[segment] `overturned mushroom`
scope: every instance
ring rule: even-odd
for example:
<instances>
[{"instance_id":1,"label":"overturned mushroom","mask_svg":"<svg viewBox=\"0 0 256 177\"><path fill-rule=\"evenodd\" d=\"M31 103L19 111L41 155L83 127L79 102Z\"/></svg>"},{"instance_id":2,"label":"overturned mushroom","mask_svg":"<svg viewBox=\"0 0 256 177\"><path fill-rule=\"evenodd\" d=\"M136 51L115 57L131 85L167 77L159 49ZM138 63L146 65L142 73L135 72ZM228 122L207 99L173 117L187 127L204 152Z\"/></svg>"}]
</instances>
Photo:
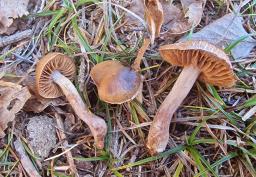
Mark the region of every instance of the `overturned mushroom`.
<instances>
[{"instance_id":1,"label":"overturned mushroom","mask_svg":"<svg viewBox=\"0 0 256 177\"><path fill-rule=\"evenodd\" d=\"M107 131L107 127L105 121L101 118L93 114L87 107L84 103L82 99L76 89L72 83L69 79L73 79L75 75L76 69L75 65L72 59L60 53L50 53L43 57L38 63L36 69L36 85L37 91L39 95L45 98L56 98L65 95L70 104L79 118L83 120L89 127L94 137L97 147L101 149L104 147L104 139Z\"/></svg>"},{"instance_id":2,"label":"overturned mushroom","mask_svg":"<svg viewBox=\"0 0 256 177\"><path fill-rule=\"evenodd\" d=\"M139 73L136 72L130 68L123 65L118 61L114 60L110 60L97 64L91 71L91 76L95 83L98 89L98 92L100 99L105 101L106 102L114 104L121 104L128 101L133 99L138 95L139 91L139 89L142 83L142 79Z\"/></svg>"},{"instance_id":3,"label":"overturned mushroom","mask_svg":"<svg viewBox=\"0 0 256 177\"><path fill-rule=\"evenodd\" d=\"M144 54L150 43L150 41L147 37L144 41L143 45L139 51L137 56L132 67L127 67L121 64L121 62L114 60L105 61L98 64L93 67L90 74L95 83L97 87L99 96L101 100L113 104L121 104L128 101L132 100L142 92L142 85L143 81L142 77L138 71L140 70L140 64Z\"/></svg>"},{"instance_id":4,"label":"overturned mushroom","mask_svg":"<svg viewBox=\"0 0 256 177\"><path fill-rule=\"evenodd\" d=\"M197 79L217 86L230 87L234 85L235 81L234 75L231 64L227 55L220 49L206 42L202 41L189 41L180 43L162 46L159 50L161 55L163 59L173 65L182 66L184 67L181 73L171 91L166 98L160 107L156 115L150 128L147 142L147 146L152 154L164 151L167 145L169 137L169 127L172 117L174 113L178 108L189 92Z\"/></svg>"}]
</instances>

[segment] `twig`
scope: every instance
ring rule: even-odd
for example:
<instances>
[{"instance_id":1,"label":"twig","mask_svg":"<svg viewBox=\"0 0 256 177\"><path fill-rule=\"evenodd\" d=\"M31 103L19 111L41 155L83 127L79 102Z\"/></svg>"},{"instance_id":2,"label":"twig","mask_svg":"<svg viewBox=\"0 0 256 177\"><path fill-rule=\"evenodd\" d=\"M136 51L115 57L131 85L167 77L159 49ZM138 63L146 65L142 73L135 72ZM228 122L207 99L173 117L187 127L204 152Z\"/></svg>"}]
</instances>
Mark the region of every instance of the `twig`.
<instances>
[{"instance_id":1,"label":"twig","mask_svg":"<svg viewBox=\"0 0 256 177\"><path fill-rule=\"evenodd\" d=\"M41 177L41 175L37 172L36 168L35 168L27 155L23 146L19 138L14 142L14 146L17 152L20 159L20 161L22 165L26 172L27 172L28 176L33 177Z\"/></svg>"},{"instance_id":2,"label":"twig","mask_svg":"<svg viewBox=\"0 0 256 177\"><path fill-rule=\"evenodd\" d=\"M26 38L28 38L32 36L33 32L32 28L21 32L18 32L10 36L0 38L0 47L3 47L10 44L18 42Z\"/></svg>"},{"instance_id":3,"label":"twig","mask_svg":"<svg viewBox=\"0 0 256 177\"><path fill-rule=\"evenodd\" d=\"M78 176L78 174L74 161L71 151L67 151L66 155L68 163L69 163L70 168L72 172L75 176ZM64 127L63 122L60 116L58 115L60 114L55 113L55 116L58 128L62 130L64 130ZM66 139L65 141L66 137L66 136L64 132L63 131L59 131L60 140L64 140L63 144L65 148L66 146L67 148L68 143Z\"/></svg>"}]
</instances>

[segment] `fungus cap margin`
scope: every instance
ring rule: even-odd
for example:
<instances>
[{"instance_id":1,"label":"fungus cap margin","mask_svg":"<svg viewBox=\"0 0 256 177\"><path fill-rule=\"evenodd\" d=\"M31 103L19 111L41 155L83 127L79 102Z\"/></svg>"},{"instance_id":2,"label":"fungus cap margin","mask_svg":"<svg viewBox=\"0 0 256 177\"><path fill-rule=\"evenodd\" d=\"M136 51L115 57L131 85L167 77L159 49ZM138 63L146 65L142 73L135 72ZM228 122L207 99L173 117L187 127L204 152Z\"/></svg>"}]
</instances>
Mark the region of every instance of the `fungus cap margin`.
<instances>
[{"instance_id":1,"label":"fungus cap margin","mask_svg":"<svg viewBox=\"0 0 256 177\"><path fill-rule=\"evenodd\" d=\"M159 50L162 58L170 64L184 67L190 65L192 65L200 69L201 72L199 78L201 81L218 86L229 87L233 86L235 82L235 79L231 63L228 56L226 55L224 51L209 43L205 41L188 41L172 44L161 46Z\"/></svg>"}]
</instances>

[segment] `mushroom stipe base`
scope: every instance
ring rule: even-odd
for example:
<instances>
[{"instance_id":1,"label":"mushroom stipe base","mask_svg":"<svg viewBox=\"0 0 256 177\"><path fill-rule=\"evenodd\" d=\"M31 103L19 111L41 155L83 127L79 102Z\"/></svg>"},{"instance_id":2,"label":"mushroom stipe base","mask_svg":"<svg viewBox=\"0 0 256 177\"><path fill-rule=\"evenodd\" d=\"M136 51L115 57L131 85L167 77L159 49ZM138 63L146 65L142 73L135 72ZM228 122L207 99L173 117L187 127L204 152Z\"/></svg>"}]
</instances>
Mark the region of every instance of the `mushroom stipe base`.
<instances>
[{"instance_id":1,"label":"mushroom stipe base","mask_svg":"<svg viewBox=\"0 0 256 177\"><path fill-rule=\"evenodd\" d=\"M107 131L107 125L103 119L95 115L91 112L83 101L72 82L70 81L74 78L76 71L76 67L74 62L71 58L61 53L53 52L49 53L39 60L36 67L36 84L37 94L45 98L56 98L61 96L64 94L66 97L78 118L84 121L89 127L95 140L96 147L100 149L104 148L104 139L106 135Z\"/></svg>"},{"instance_id":2,"label":"mushroom stipe base","mask_svg":"<svg viewBox=\"0 0 256 177\"><path fill-rule=\"evenodd\" d=\"M76 89L70 80L63 75L58 71L54 71L51 75L52 78L55 83L61 88L63 93L66 97L72 107L79 118L83 120L89 127L92 132L93 135L96 143L96 146L101 150L104 146L104 139L107 132L107 126L104 120L101 118L93 114L87 107L84 103Z\"/></svg>"},{"instance_id":3,"label":"mushroom stipe base","mask_svg":"<svg viewBox=\"0 0 256 177\"><path fill-rule=\"evenodd\" d=\"M166 98L160 107L156 115L150 128L147 143L147 147L148 147L151 154L159 153L164 151L168 143L169 137L169 127L174 113L178 108L186 97L190 91L198 77L200 73L199 69L191 65L192 66L184 67L184 68L181 73L171 91Z\"/></svg>"}]
</instances>

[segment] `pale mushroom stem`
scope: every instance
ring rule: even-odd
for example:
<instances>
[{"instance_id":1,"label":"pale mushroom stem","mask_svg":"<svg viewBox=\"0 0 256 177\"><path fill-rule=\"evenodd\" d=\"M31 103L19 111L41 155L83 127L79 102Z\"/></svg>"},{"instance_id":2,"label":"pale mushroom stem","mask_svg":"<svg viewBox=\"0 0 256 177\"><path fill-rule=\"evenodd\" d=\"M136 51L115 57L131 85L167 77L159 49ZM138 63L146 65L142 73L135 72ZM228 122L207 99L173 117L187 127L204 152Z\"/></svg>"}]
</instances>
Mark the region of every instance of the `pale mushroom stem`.
<instances>
[{"instance_id":1,"label":"pale mushroom stem","mask_svg":"<svg viewBox=\"0 0 256 177\"><path fill-rule=\"evenodd\" d=\"M138 72L141 68L140 67L141 61L144 55L144 54L148 48L150 44L150 40L149 38L145 38L143 42L143 44L141 48L139 50L136 58L132 66L133 69Z\"/></svg>"},{"instance_id":2,"label":"pale mushroom stem","mask_svg":"<svg viewBox=\"0 0 256 177\"><path fill-rule=\"evenodd\" d=\"M66 97L72 107L79 118L85 122L89 127L92 133L96 143L96 146L101 150L104 146L104 139L107 132L107 126L104 120L101 118L93 114L84 103L83 101L72 82L58 71L54 71L51 75L52 78L55 83L61 88L63 93Z\"/></svg>"},{"instance_id":3,"label":"pale mushroom stem","mask_svg":"<svg viewBox=\"0 0 256 177\"><path fill-rule=\"evenodd\" d=\"M156 115L150 128L147 142L147 146L149 149L151 154L159 153L160 152L164 151L168 143L169 137L169 128L173 115L190 91L198 77L200 73L199 69L193 66L188 66L183 68L183 70L174 85L172 89L160 107Z\"/></svg>"},{"instance_id":4,"label":"pale mushroom stem","mask_svg":"<svg viewBox=\"0 0 256 177\"><path fill-rule=\"evenodd\" d=\"M150 44L150 40L149 38L145 38L143 42L143 44L141 48L139 50L136 58L132 66L133 69L137 72L141 69L140 66L141 62L143 58L144 54L148 48ZM139 92L137 96L138 97L136 97L140 104L141 103L142 105L143 99L143 95L142 93L143 89L143 85L142 83L139 89Z\"/></svg>"}]
</instances>

